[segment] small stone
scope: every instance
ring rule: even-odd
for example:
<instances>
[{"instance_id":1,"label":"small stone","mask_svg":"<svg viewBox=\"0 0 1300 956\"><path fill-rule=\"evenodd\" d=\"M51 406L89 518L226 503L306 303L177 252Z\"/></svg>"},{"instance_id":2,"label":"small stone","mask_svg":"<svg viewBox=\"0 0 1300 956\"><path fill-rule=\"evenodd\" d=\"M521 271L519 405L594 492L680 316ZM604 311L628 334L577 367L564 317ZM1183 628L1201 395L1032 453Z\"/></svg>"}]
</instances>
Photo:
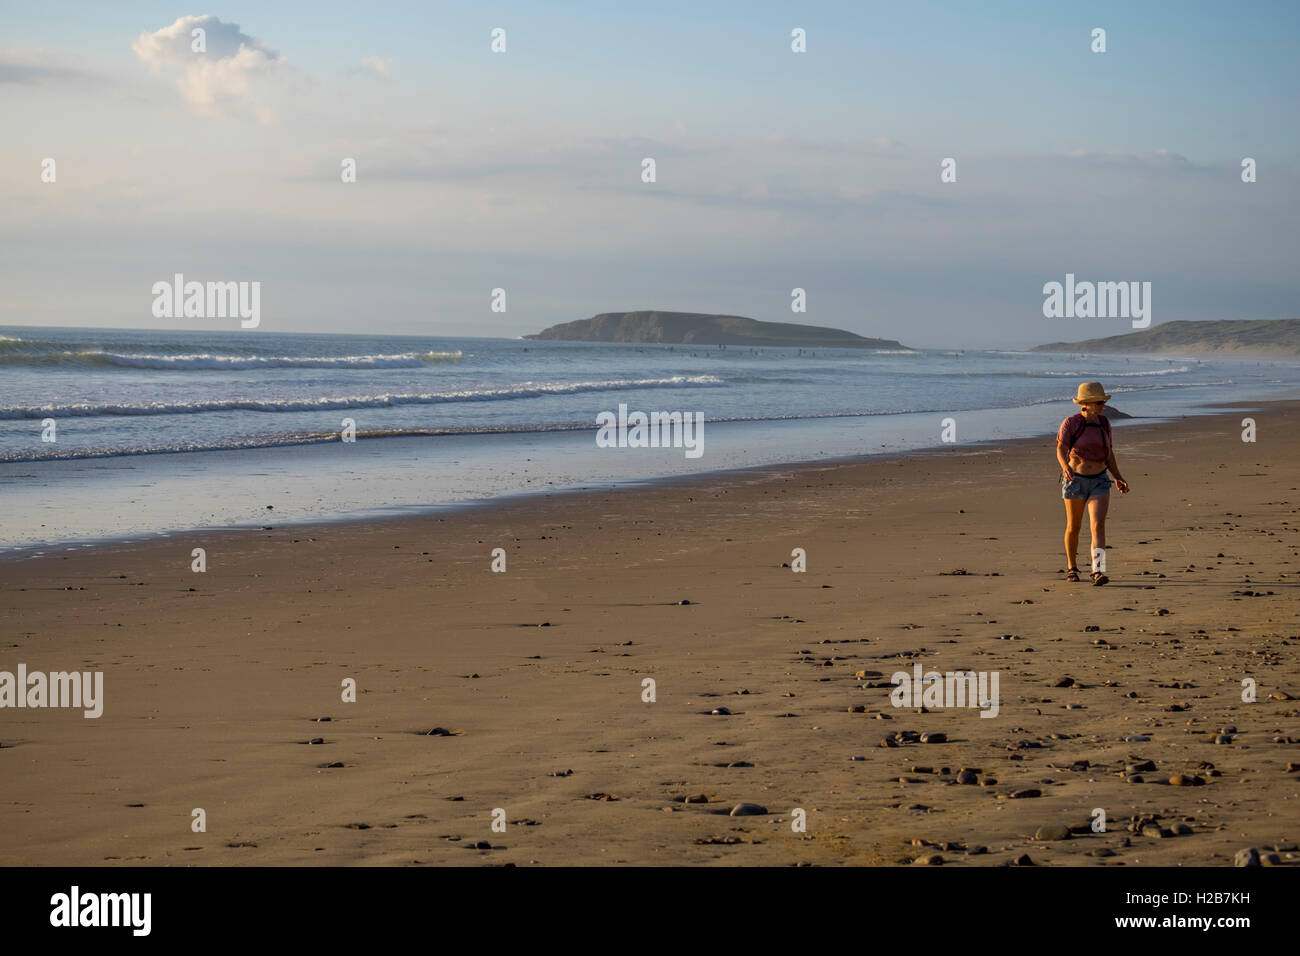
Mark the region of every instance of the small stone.
<instances>
[{"instance_id":1,"label":"small stone","mask_svg":"<svg viewBox=\"0 0 1300 956\"><path fill-rule=\"evenodd\" d=\"M1133 784L1141 784L1145 782L1144 777L1137 774L1131 774L1126 777L1126 782Z\"/></svg>"},{"instance_id":2,"label":"small stone","mask_svg":"<svg viewBox=\"0 0 1300 956\"><path fill-rule=\"evenodd\" d=\"M881 739L880 747L893 748L898 747L898 743L893 738L887 737Z\"/></svg>"},{"instance_id":3,"label":"small stone","mask_svg":"<svg viewBox=\"0 0 1300 956\"><path fill-rule=\"evenodd\" d=\"M1041 790L1032 788L1014 791L1009 794L1009 799L1020 799L1041 797Z\"/></svg>"},{"instance_id":4,"label":"small stone","mask_svg":"<svg viewBox=\"0 0 1300 956\"><path fill-rule=\"evenodd\" d=\"M682 599L677 602L679 606L687 606L693 603L688 599Z\"/></svg>"},{"instance_id":5,"label":"small stone","mask_svg":"<svg viewBox=\"0 0 1300 956\"><path fill-rule=\"evenodd\" d=\"M937 852L931 854L927 854L917 858L913 862L914 865L941 865L945 862L943 856Z\"/></svg>"},{"instance_id":6,"label":"small stone","mask_svg":"<svg viewBox=\"0 0 1300 956\"><path fill-rule=\"evenodd\" d=\"M712 715L731 715L732 713L727 707L724 706L713 709L711 712Z\"/></svg>"},{"instance_id":7,"label":"small stone","mask_svg":"<svg viewBox=\"0 0 1300 956\"><path fill-rule=\"evenodd\" d=\"M1229 745L1233 742L1233 738L1229 735L1225 734L1217 734L1214 739L1214 743L1220 745Z\"/></svg>"},{"instance_id":8,"label":"small stone","mask_svg":"<svg viewBox=\"0 0 1300 956\"><path fill-rule=\"evenodd\" d=\"M998 781L994 778L990 777L984 777L979 780L979 786L988 787L996 785Z\"/></svg>"},{"instance_id":9,"label":"small stone","mask_svg":"<svg viewBox=\"0 0 1300 956\"><path fill-rule=\"evenodd\" d=\"M1114 850L1105 847L1101 847L1090 851L1090 855L1096 857L1110 857L1116 855Z\"/></svg>"},{"instance_id":10,"label":"small stone","mask_svg":"<svg viewBox=\"0 0 1300 956\"><path fill-rule=\"evenodd\" d=\"M1157 769L1155 763L1149 760L1129 764L1126 769L1126 772L1131 774L1136 773L1153 772Z\"/></svg>"},{"instance_id":11,"label":"small stone","mask_svg":"<svg viewBox=\"0 0 1300 956\"><path fill-rule=\"evenodd\" d=\"M1282 862L1280 855L1272 852L1261 855L1260 860L1262 866L1280 866Z\"/></svg>"},{"instance_id":12,"label":"small stone","mask_svg":"<svg viewBox=\"0 0 1300 956\"><path fill-rule=\"evenodd\" d=\"M1146 735L1131 735L1124 738L1125 742L1133 743L1142 742L1149 742L1151 738Z\"/></svg>"},{"instance_id":13,"label":"small stone","mask_svg":"<svg viewBox=\"0 0 1300 956\"><path fill-rule=\"evenodd\" d=\"M987 854L988 848L982 844L970 847L967 851L967 855L982 855Z\"/></svg>"},{"instance_id":14,"label":"small stone","mask_svg":"<svg viewBox=\"0 0 1300 956\"><path fill-rule=\"evenodd\" d=\"M947 742L946 734L941 732L928 732L920 734L920 742L924 744L943 743Z\"/></svg>"},{"instance_id":15,"label":"small stone","mask_svg":"<svg viewBox=\"0 0 1300 956\"><path fill-rule=\"evenodd\" d=\"M1057 688L1065 688L1073 686L1075 683L1075 679L1071 677L1066 676L1055 682L1053 686Z\"/></svg>"},{"instance_id":16,"label":"small stone","mask_svg":"<svg viewBox=\"0 0 1300 956\"><path fill-rule=\"evenodd\" d=\"M1028 854L1024 854L1015 859L1012 865L1017 866L1034 866L1036 865Z\"/></svg>"},{"instance_id":17,"label":"small stone","mask_svg":"<svg viewBox=\"0 0 1300 956\"><path fill-rule=\"evenodd\" d=\"M1257 849L1252 847L1240 850L1234 855L1234 866L1239 867L1253 867L1260 866L1260 857Z\"/></svg>"},{"instance_id":18,"label":"small stone","mask_svg":"<svg viewBox=\"0 0 1300 956\"><path fill-rule=\"evenodd\" d=\"M848 713L865 713L866 709L865 705L857 704L859 705L852 705L847 708Z\"/></svg>"},{"instance_id":19,"label":"small stone","mask_svg":"<svg viewBox=\"0 0 1300 956\"><path fill-rule=\"evenodd\" d=\"M765 815L768 813L767 809L760 805L754 803L742 802L734 806L730 812L729 816Z\"/></svg>"},{"instance_id":20,"label":"small stone","mask_svg":"<svg viewBox=\"0 0 1300 956\"><path fill-rule=\"evenodd\" d=\"M1176 823L1172 829L1175 834L1180 836L1189 835L1193 833L1192 827L1185 823Z\"/></svg>"},{"instance_id":21,"label":"small stone","mask_svg":"<svg viewBox=\"0 0 1300 956\"><path fill-rule=\"evenodd\" d=\"M978 775L970 770L961 770L956 777L957 784L970 785L974 785L978 783Z\"/></svg>"},{"instance_id":22,"label":"small stone","mask_svg":"<svg viewBox=\"0 0 1300 956\"><path fill-rule=\"evenodd\" d=\"M490 850L493 848L491 843L488 841L479 841L474 844L474 849L485 850Z\"/></svg>"},{"instance_id":23,"label":"small stone","mask_svg":"<svg viewBox=\"0 0 1300 956\"><path fill-rule=\"evenodd\" d=\"M1071 835L1070 827L1064 825L1056 824L1054 825L1045 825L1038 828L1035 834L1034 839L1038 841L1058 841L1070 839Z\"/></svg>"},{"instance_id":24,"label":"small stone","mask_svg":"<svg viewBox=\"0 0 1300 956\"><path fill-rule=\"evenodd\" d=\"M1228 725L1221 728L1220 729L1219 733L1231 735L1237 733L1237 728L1233 725Z\"/></svg>"}]
</instances>

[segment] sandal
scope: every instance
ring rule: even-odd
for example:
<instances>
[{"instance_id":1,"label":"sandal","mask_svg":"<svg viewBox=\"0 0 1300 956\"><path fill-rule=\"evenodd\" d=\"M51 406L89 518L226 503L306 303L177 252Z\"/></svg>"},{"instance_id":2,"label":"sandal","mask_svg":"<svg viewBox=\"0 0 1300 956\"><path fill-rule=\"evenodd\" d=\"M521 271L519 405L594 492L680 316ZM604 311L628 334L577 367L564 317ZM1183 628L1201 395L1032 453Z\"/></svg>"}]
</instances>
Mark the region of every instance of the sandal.
<instances>
[{"instance_id":1,"label":"sandal","mask_svg":"<svg viewBox=\"0 0 1300 956\"><path fill-rule=\"evenodd\" d=\"M1074 567L1070 567L1067 571L1066 576L1067 581L1076 583L1080 581L1079 572L1078 568Z\"/></svg>"},{"instance_id":2,"label":"sandal","mask_svg":"<svg viewBox=\"0 0 1300 956\"><path fill-rule=\"evenodd\" d=\"M1106 575L1099 571L1093 571L1092 576L1094 586L1099 586L1107 584L1109 580Z\"/></svg>"}]
</instances>

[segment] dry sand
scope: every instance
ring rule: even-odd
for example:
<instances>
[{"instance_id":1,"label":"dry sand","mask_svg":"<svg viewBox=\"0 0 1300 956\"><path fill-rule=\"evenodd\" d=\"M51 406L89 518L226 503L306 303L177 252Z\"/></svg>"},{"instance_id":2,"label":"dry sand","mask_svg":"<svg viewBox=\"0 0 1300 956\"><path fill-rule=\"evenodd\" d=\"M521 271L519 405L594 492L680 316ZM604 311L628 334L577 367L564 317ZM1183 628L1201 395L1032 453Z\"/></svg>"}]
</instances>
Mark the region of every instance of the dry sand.
<instances>
[{"instance_id":1,"label":"dry sand","mask_svg":"<svg viewBox=\"0 0 1300 956\"><path fill-rule=\"evenodd\" d=\"M1258 412L1259 442L1241 442L1240 414L1116 430L1117 455L1134 493L1112 498L1108 587L1063 582L1063 513L1050 438L947 449L903 458L765 469L601 493L547 495L442 516L194 535L0 563L0 670L103 670L106 712L97 721L70 710L0 710L0 861L9 864L902 864L939 854L947 865L1001 865L1026 854L1037 864L1131 865L1228 864L1242 847L1293 847L1300 836L1299 693L1300 404L1274 404ZM916 659L928 669L998 671L1001 713L893 708L887 682ZM898 731L946 733L947 743L880 744ZM1070 840L1034 841L1041 826L1077 827ZM807 573L781 567L795 547L807 549ZM764 805L767 816L726 816L742 800ZM1128 783L1125 765L1149 759L1158 769ZM191 572L191 548L207 548L207 573ZM1125 829L1135 816L1159 818L1143 835ZM507 551L507 573L489 570L494 547ZM1106 810L1107 832L1090 832L1094 808ZM1257 703L1242 702L1245 677L1258 681ZM205 809L207 832L191 832L192 809ZM340 700L346 677L358 682L356 703ZM993 785L954 783L964 767ZM806 810L806 834L791 829L793 808ZM505 810L505 833L491 831L493 809ZM642 702L645 677L656 681L656 702ZM1179 773L1205 785L1170 786Z\"/></svg>"}]
</instances>

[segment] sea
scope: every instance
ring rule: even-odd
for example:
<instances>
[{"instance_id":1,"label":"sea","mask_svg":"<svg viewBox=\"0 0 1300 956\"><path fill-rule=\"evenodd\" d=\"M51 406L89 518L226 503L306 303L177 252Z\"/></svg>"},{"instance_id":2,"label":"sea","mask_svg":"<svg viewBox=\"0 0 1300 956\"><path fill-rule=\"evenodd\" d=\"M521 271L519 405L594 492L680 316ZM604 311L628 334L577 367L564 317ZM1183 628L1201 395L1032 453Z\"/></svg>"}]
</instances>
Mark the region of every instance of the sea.
<instances>
[{"instance_id":1,"label":"sea","mask_svg":"<svg viewBox=\"0 0 1300 956\"><path fill-rule=\"evenodd\" d=\"M265 526L453 508L507 496L631 485L699 473L937 448L978 457L985 442L1054 433L1080 381L1102 381L1128 423L1207 413L1231 403L1300 397L1300 362L1029 352L1025 351L808 349L597 343L425 336L0 327L0 552L25 555L113 540L135 540L203 529ZM704 416L698 458L677 447L600 447L597 416L623 412L678 412ZM1049 454L1043 463L1047 484L1054 486L1056 466Z\"/></svg>"}]
</instances>

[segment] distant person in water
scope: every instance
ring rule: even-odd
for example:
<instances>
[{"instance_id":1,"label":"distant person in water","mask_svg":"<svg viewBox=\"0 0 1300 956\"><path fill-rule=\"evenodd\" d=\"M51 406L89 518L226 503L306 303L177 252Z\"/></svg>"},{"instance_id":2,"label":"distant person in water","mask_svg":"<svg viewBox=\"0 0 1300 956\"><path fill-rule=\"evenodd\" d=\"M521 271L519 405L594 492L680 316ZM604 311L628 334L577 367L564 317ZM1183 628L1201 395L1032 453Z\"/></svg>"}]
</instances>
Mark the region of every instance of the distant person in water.
<instances>
[{"instance_id":1,"label":"distant person in water","mask_svg":"<svg viewBox=\"0 0 1300 956\"><path fill-rule=\"evenodd\" d=\"M1062 474L1062 491L1067 517L1064 541L1068 561L1066 580L1076 582L1080 580L1076 559L1083 515L1086 506L1089 514L1093 555L1101 551L1102 561L1094 561L1092 575L1094 585L1104 585L1109 581L1104 573L1105 525L1112 481L1122 494L1129 491L1129 484L1121 477L1114 453L1110 423L1103 413L1106 403L1111 397L1098 382L1081 383L1073 400L1081 409L1078 413L1063 420L1058 431L1056 453Z\"/></svg>"}]
</instances>

